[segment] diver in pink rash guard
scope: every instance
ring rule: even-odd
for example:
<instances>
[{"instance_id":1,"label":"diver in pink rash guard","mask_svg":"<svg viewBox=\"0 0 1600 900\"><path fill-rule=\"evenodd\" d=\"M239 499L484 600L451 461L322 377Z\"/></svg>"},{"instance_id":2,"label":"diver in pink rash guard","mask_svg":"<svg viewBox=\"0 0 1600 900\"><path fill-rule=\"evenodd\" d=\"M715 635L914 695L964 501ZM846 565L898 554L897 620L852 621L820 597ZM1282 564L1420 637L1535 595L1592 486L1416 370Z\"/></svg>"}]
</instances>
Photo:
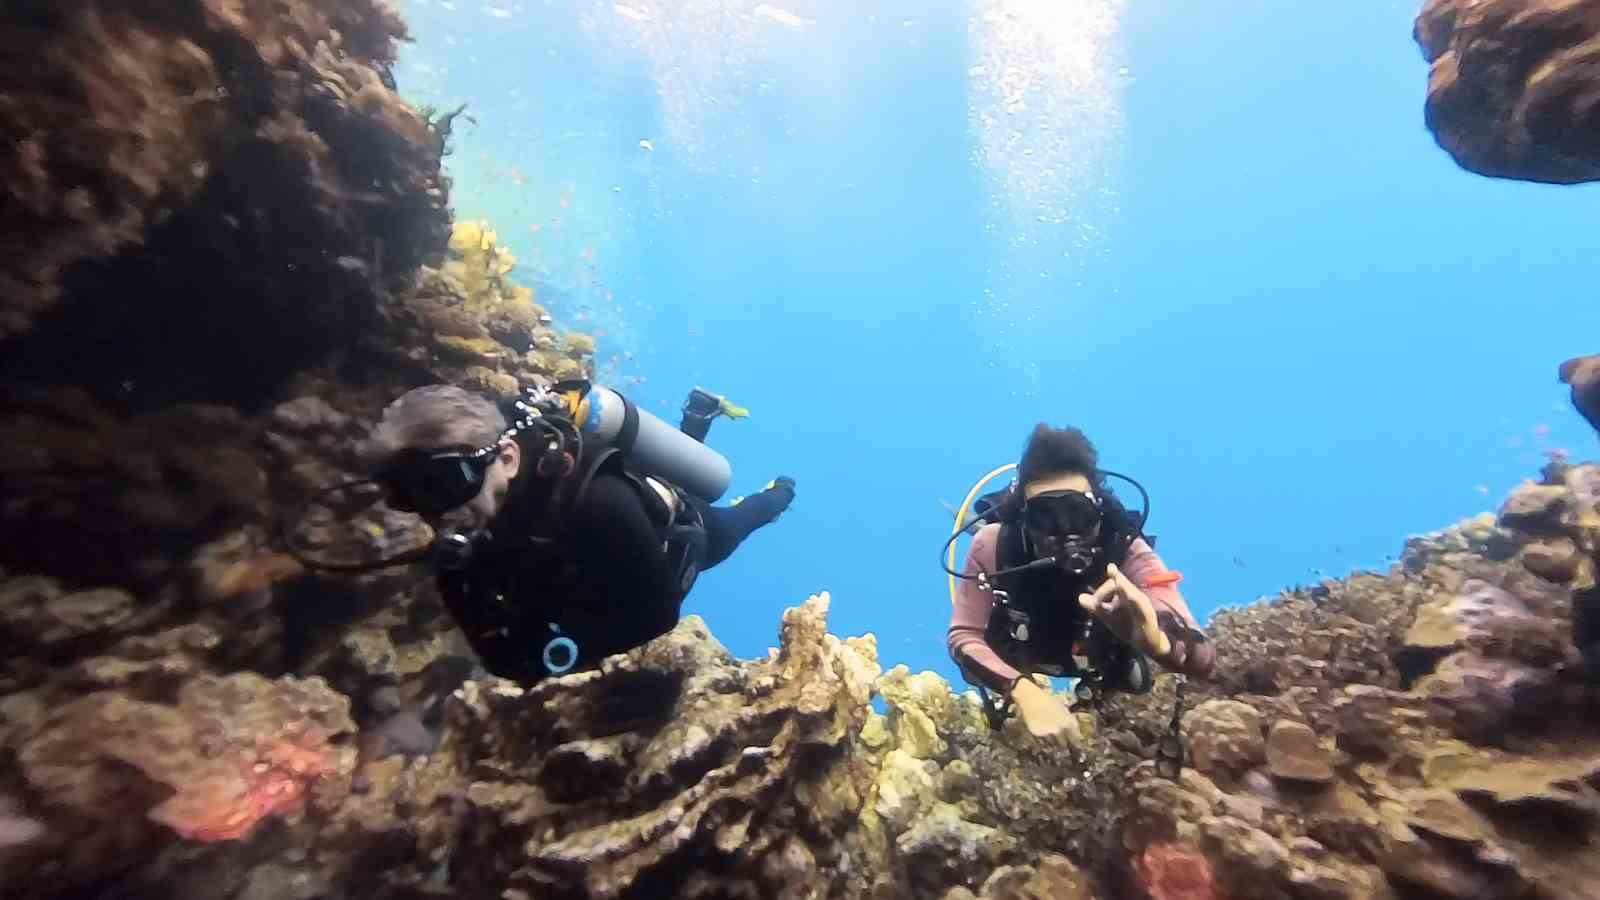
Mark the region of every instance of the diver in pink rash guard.
<instances>
[{"instance_id":1,"label":"diver in pink rash guard","mask_svg":"<svg viewBox=\"0 0 1600 900\"><path fill-rule=\"evenodd\" d=\"M1055 429L1041 422L1031 434L1017 468L1017 481L983 516L990 521L975 532L957 590L947 637L948 649L968 681L1014 704L1032 735L1076 740L1078 726L1065 706L1028 676L1035 674L1078 676L1084 672L1075 657L1093 658L1104 671L1094 672L1099 690L1147 690L1151 679L1144 658L1177 673L1206 677L1216 656L1176 587L1182 576L1168 569L1141 532L1139 517L1130 514L1107 488L1092 443L1076 428Z\"/></svg>"}]
</instances>

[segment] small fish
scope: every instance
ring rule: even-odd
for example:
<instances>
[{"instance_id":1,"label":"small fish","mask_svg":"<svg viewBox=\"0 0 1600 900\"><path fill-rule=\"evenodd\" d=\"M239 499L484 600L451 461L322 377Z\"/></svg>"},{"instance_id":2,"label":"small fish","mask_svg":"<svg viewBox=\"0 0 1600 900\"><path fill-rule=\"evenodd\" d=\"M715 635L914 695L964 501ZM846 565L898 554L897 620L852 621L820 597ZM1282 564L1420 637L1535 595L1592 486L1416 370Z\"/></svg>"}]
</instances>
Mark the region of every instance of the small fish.
<instances>
[{"instance_id":1,"label":"small fish","mask_svg":"<svg viewBox=\"0 0 1600 900\"><path fill-rule=\"evenodd\" d=\"M569 208L570 202L567 197L563 196L558 199L559 208L565 209Z\"/></svg>"},{"instance_id":2,"label":"small fish","mask_svg":"<svg viewBox=\"0 0 1600 900\"><path fill-rule=\"evenodd\" d=\"M1474 486L1474 490L1481 495L1486 496L1489 494L1489 490L1487 486L1482 484Z\"/></svg>"},{"instance_id":3,"label":"small fish","mask_svg":"<svg viewBox=\"0 0 1600 900\"><path fill-rule=\"evenodd\" d=\"M495 18L504 20L510 18L512 14L509 10L500 7L486 6L482 8L485 13Z\"/></svg>"},{"instance_id":4,"label":"small fish","mask_svg":"<svg viewBox=\"0 0 1600 900\"><path fill-rule=\"evenodd\" d=\"M1551 427L1545 424L1535 425L1532 432L1535 436L1542 438L1548 436Z\"/></svg>"},{"instance_id":5,"label":"small fish","mask_svg":"<svg viewBox=\"0 0 1600 900\"><path fill-rule=\"evenodd\" d=\"M638 146L642 149L648 151L653 151L654 147L653 142L648 139L642 139L638 142Z\"/></svg>"},{"instance_id":6,"label":"small fish","mask_svg":"<svg viewBox=\"0 0 1600 900\"><path fill-rule=\"evenodd\" d=\"M596 255L594 248L590 247L584 249L580 255L583 260L587 263L593 263L595 259Z\"/></svg>"},{"instance_id":7,"label":"small fish","mask_svg":"<svg viewBox=\"0 0 1600 900\"><path fill-rule=\"evenodd\" d=\"M629 6L618 3L613 5L613 9L618 15L636 22L645 22L650 21L650 16L648 12Z\"/></svg>"},{"instance_id":8,"label":"small fish","mask_svg":"<svg viewBox=\"0 0 1600 900\"><path fill-rule=\"evenodd\" d=\"M1247 566L1246 562L1236 555L1232 557L1232 562L1237 566L1241 568L1246 568Z\"/></svg>"},{"instance_id":9,"label":"small fish","mask_svg":"<svg viewBox=\"0 0 1600 900\"><path fill-rule=\"evenodd\" d=\"M534 233L538 233L542 227L540 223L534 223L530 225L530 231Z\"/></svg>"}]
</instances>

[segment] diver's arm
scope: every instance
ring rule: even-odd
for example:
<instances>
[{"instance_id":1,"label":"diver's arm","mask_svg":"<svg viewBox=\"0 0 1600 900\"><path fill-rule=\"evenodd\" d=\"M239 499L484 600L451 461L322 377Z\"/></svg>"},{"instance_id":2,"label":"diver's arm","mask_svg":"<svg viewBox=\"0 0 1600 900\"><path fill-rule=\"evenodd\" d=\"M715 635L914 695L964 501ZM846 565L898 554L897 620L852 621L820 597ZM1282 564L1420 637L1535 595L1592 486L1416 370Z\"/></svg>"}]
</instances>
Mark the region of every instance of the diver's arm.
<instances>
[{"instance_id":1,"label":"diver's arm","mask_svg":"<svg viewBox=\"0 0 1600 900\"><path fill-rule=\"evenodd\" d=\"M968 677L989 689L1008 695L1022 673L1003 661L987 643L985 633L993 603L990 593L980 587L976 580L959 579L950 623L947 633L947 644L951 657ZM964 570L966 575L995 570L996 543L999 525L988 525L979 530L973 540Z\"/></svg>"},{"instance_id":2,"label":"diver's arm","mask_svg":"<svg viewBox=\"0 0 1600 900\"><path fill-rule=\"evenodd\" d=\"M1150 545L1142 539L1136 539L1130 547L1121 569L1125 575L1149 597L1157 613L1158 621L1171 644L1171 651L1155 661L1169 669L1198 677L1209 676L1215 661L1215 648L1200 631L1197 622L1176 586L1180 576L1168 568Z\"/></svg>"},{"instance_id":3,"label":"diver's arm","mask_svg":"<svg viewBox=\"0 0 1600 900\"><path fill-rule=\"evenodd\" d=\"M593 567L597 594L582 601L598 605L612 623L613 646L636 647L670 630L678 621L682 597L658 533L639 495L629 483L615 475L603 474L594 478L581 501L573 511L573 533L581 567Z\"/></svg>"}]
</instances>

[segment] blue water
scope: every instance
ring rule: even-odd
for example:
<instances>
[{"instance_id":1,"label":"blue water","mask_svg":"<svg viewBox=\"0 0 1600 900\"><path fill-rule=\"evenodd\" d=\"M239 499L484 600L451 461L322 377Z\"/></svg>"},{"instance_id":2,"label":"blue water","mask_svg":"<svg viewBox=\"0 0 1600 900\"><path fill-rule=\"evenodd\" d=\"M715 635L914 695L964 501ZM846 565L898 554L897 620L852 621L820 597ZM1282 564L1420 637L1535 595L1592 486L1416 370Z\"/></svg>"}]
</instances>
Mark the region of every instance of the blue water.
<instances>
[{"instance_id":1,"label":"blue water","mask_svg":"<svg viewBox=\"0 0 1600 900\"><path fill-rule=\"evenodd\" d=\"M756 2L606 3L406 0L401 6L417 35L396 69L402 91L418 103L472 103L449 160L458 218L488 218L523 261L519 269L564 326L599 332L602 378L673 421L684 391L699 383L751 408L750 420L717 423L710 441L735 463L734 495L786 473L800 485L795 508L701 580L688 604L738 656L758 656L775 643L781 610L829 589L835 633L876 633L883 661L958 677L942 645L950 607L936 553L951 524L939 501L958 502L975 478L1015 457L1036 420L1085 428L1107 467L1138 476L1155 498L1151 528L1199 614L1356 569L1385 567L1405 538L1490 509L1556 446L1587 456L1595 437L1567 405L1556 364L1594 349L1600 310L1589 295L1600 192L1483 179L1458 169L1422 126L1427 68L1410 37L1415 4L1234 3L1226 15L1172 3L988 0L983 9L1108 9L1117 23L1098 43L1095 88L1062 90L1060 103L1088 111L1026 125L1073 145L1104 125L1098 164L1042 176L1008 195L976 157L974 69L983 51L978 3L775 3L810 22L795 26L751 14Z\"/></svg>"}]
</instances>

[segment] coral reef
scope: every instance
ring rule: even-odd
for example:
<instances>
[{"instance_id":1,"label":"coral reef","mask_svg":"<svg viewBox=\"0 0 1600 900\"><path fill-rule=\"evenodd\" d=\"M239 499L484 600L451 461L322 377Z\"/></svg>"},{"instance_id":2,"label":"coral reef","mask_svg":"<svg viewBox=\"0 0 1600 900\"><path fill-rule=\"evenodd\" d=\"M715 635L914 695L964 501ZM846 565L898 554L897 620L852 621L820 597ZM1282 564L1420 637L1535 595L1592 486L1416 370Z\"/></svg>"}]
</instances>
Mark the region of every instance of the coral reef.
<instances>
[{"instance_id":1,"label":"coral reef","mask_svg":"<svg viewBox=\"0 0 1600 900\"><path fill-rule=\"evenodd\" d=\"M1600 78L1596 74L1596 60L1600 55L1600 20L1593 3L1580 0L1427 0L1415 24L1414 36L1432 67L1424 116L1438 143L1464 168L1483 175L1562 184L1600 180Z\"/></svg>"},{"instance_id":2,"label":"coral reef","mask_svg":"<svg viewBox=\"0 0 1600 900\"><path fill-rule=\"evenodd\" d=\"M449 221L439 164L451 118L425 119L399 101L387 71L402 23L376 0L181 0L165 4L21 0L0 13L0 38L32 52L0 66L0 126L16 153L0 162L4 187L0 394L0 896L278 898L943 898L1574 898L1594 896L1600 802L1600 468L1553 464L1491 514L1409 541L1396 567L1323 583L1215 616L1216 676L1203 684L1162 677L1147 696L1113 695L1080 715L1084 744L1075 752L1035 742L1015 719L993 733L976 698L930 673L880 667L874 638L829 635L826 594L789 610L766 659L736 661L694 616L649 645L528 690L482 675L421 571L317 577L285 553L275 526L326 485L364 474L368 422L397 393L425 381L462 381L503 397L522 383L589 372L594 340L554 330L488 224ZM1523 177L1578 181L1592 161L1593 110L1580 77L1596 25L1583 4L1507 5L1430 3L1417 31L1436 68L1429 120L1466 165ZM299 521L303 543L338 558L374 559L427 536L414 521L377 507L343 519L323 511ZM1177 716L1190 766L1168 779L1155 765ZM1582 361L1563 373L1586 416L1592 376Z\"/></svg>"},{"instance_id":3,"label":"coral reef","mask_svg":"<svg viewBox=\"0 0 1600 900\"><path fill-rule=\"evenodd\" d=\"M441 254L448 229L447 187L429 124L399 99L386 72L405 27L380 0L257 2L187 0L166 4L24 0L0 13L0 40L29 52L10 55L0 69L0 128L13 152L0 158L1 296L0 339L8 339L1 368L8 377L78 381L146 408L181 400L258 405L287 377L371 327L378 304L409 285L418 265Z\"/></svg>"},{"instance_id":4,"label":"coral reef","mask_svg":"<svg viewBox=\"0 0 1600 900\"><path fill-rule=\"evenodd\" d=\"M991 733L975 694L900 666L881 672L872 636L841 640L826 632L826 594L785 613L778 647L762 660L734 660L695 616L646 647L528 689L473 673L413 588L374 584L391 602L348 620L299 663L330 679L212 673L228 665L216 628L199 624L147 633L134 598L114 590L77 592L28 576L0 583L12 623L35 621L37 654L93 652L58 676L8 682L0 741L21 777L0 786L33 837L0 856L0 878L45 859L66 861L80 883L164 886L177 878L211 886L210 897L245 897L274 879L339 896L675 897L1179 898L1589 897L1595 875L1592 845L1600 820L1600 702L1574 639L1592 596L1600 518L1600 467L1556 465L1509 497L1499 511L1408 542L1394 569L1329 582L1216 616L1217 678L1188 684L1182 722L1190 763L1175 779L1159 775L1154 760L1173 713L1176 681L1164 675L1147 696L1113 695L1080 716L1086 740L1077 752L1035 742L1015 719ZM297 401L274 418L301 440L348 425L313 401ZM95 863L80 847L149 852L143 863ZM21 896L62 896L68 882Z\"/></svg>"},{"instance_id":5,"label":"coral reef","mask_svg":"<svg viewBox=\"0 0 1600 900\"><path fill-rule=\"evenodd\" d=\"M551 316L535 302L534 290L511 279L517 260L486 222L457 222L452 231L448 257L439 268L423 267L416 290L385 311L388 327L368 335L362 344L376 357L402 355L385 363L389 369L408 365L424 367L438 380L464 384L499 398L515 396L520 385L592 375L595 344L590 336L574 332L558 336Z\"/></svg>"},{"instance_id":6,"label":"coral reef","mask_svg":"<svg viewBox=\"0 0 1600 900\"><path fill-rule=\"evenodd\" d=\"M1571 387L1571 399L1575 408L1593 428L1600 430L1600 356L1592 355L1567 360L1559 368L1560 380Z\"/></svg>"}]
</instances>

